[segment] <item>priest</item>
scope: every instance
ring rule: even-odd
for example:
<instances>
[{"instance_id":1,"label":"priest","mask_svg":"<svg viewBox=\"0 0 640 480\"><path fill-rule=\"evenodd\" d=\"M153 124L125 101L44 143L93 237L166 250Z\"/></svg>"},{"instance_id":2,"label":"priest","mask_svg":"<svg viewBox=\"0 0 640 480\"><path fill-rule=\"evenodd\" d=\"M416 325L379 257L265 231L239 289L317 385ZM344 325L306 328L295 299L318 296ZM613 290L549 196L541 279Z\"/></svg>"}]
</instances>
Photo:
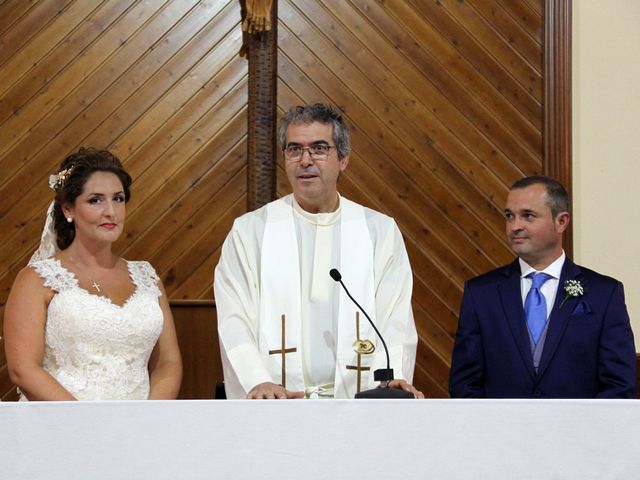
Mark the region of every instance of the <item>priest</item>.
<instances>
[{"instance_id":1,"label":"priest","mask_svg":"<svg viewBox=\"0 0 640 480\"><path fill-rule=\"evenodd\" d=\"M277 399L292 398L353 398L357 392L375 387L373 370L386 367L386 356L381 342L364 316L329 274L331 269L338 269L351 294L369 315L386 341L395 378L389 385L423 397L411 384L415 362L417 338L411 306L412 276L408 258L400 231L392 218L348 200L337 192L338 180L349 164L350 144L348 127L335 109L325 104L294 107L283 116L279 131L279 140L283 150L284 165L293 193L237 218L223 246L220 260L215 271L214 289L218 318L218 329L227 398Z\"/></svg>"}]
</instances>

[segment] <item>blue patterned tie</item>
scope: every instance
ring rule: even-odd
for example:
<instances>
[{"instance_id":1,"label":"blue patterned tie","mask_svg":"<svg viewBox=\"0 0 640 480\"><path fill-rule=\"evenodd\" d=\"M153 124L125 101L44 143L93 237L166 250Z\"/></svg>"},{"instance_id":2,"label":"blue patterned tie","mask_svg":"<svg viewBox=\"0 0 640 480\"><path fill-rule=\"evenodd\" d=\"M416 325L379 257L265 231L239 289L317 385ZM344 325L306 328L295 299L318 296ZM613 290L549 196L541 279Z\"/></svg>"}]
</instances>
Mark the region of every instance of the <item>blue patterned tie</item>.
<instances>
[{"instance_id":1,"label":"blue patterned tie","mask_svg":"<svg viewBox=\"0 0 640 480\"><path fill-rule=\"evenodd\" d=\"M525 300L525 312L527 320L527 324L535 345L537 345L545 325L547 316L547 309L546 300L540 289L542 286L551 276L544 273L533 273L526 276L532 279L532 285Z\"/></svg>"}]
</instances>

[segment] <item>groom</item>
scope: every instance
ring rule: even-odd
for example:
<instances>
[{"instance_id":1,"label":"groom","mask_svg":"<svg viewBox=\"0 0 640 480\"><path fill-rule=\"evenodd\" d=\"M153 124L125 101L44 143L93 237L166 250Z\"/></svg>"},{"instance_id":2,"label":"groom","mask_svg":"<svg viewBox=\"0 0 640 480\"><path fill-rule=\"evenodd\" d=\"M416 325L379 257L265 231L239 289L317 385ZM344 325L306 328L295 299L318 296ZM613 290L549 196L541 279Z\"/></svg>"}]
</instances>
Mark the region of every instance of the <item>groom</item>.
<instances>
[{"instance_id":1,"label":"groom","mask_svg":"<svg viewBox=\"0 0 640 480\"><path fill-rule=\"evenodd\" d=\"M634 398L636 393L635 346L624 298L623 285L618 281L577 265L567 258L562 248L562 236L570 221L568 194L561 184L547 177L535 176L519 180L511 188L505 208L506 232L512 251L519 257L512 263L466 282L452 359L450 378L450 397L519 398Z\"/></svg>"}]
</instances>

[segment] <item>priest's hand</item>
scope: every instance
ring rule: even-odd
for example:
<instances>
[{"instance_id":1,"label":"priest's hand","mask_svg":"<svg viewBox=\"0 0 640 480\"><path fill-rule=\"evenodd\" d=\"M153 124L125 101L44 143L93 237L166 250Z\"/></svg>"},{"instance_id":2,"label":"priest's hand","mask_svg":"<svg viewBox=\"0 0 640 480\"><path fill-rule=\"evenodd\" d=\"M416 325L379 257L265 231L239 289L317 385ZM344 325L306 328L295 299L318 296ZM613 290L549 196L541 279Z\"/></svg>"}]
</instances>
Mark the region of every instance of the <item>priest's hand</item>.
<instances>
[{"instance_id":1,"label":"priest's hand","mask_svg":"<svg viewBox=\"0 0 640 480\"><path fill-rule=\"evenodd\" d=\"M404 380L400 379L396 379L389 382L388 385L391 388L397 388L412 393L416 398L421 399L425 398L424 394L418 390L410 384L409 384Z\"/></svg>"},{"instance_id":2,"label":"priest's hand","mask_svg":"<svg viewBox=\"0 0 640 480\"><path fill-rule=\"evenodd\" d=\"M246 397L248 399L293 399L304 398L305 394L304 391L299 391L293 392L287 390L281 385L269 382L264 382L253 387Z\"/></svg>"}]
</instances>

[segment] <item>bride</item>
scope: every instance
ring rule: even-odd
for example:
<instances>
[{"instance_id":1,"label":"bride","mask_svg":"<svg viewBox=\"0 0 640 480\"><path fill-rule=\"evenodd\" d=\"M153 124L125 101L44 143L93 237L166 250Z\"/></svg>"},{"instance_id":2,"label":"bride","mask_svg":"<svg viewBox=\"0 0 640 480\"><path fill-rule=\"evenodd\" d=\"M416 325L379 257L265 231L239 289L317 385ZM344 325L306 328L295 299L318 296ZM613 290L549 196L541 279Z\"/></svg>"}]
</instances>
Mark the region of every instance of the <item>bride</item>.
<instances>
[{"instance_id":1,"label":"bride","mask_svg":"<svg viewBox=\"0 0 640 480\"><path fill-rule=\"evenodd\" d=\"M181 359L173 320L164 289L153 267L146 261L128 261L112 254L112 245L122 233L125 216L125 205L130 197L131 179L115 156L107 151L82 149L63 160L57 174L51 176L49 183L55 194L55 200L50 208L40 247L28 265L17 276L6 304L4 324L6 355L10 378L28 400L88 400L173 399L178 395L182 373Z\"/></svg>"}]
</instances>

